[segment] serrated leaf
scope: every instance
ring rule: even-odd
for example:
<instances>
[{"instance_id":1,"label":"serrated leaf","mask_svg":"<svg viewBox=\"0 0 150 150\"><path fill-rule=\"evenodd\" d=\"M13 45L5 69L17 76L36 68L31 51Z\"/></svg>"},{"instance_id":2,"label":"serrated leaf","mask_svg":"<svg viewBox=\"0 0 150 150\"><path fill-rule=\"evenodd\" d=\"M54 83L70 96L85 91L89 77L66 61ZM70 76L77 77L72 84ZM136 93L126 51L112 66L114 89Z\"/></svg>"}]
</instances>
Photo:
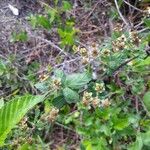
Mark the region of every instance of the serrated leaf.
<instances>
[{"instance_id":1,"label":"serrated leaf","mask_svg":"<svg viewBox=\"0 0 150 150\"><path fill-rule=\"evenodd\" d=\"M72 89L79 89L83 87L91 80L91 76L87 73L75 73L77 74L72 74L67 76L65 82L65 86L70 87Z\"/></svg>"},{"instance_id":2,"label":"serrated leaf","mask_svg":"<svg viewBox=\"0 0 150 150\"><path fill-rule=\"evenodd\" d=\"M150 92L149 92L145 93L145 94L143 98L143 102L144 102L146 108L150 111Z\"/></svg>"},{"instance_id":3,"label":"serrated leaf","mask_svg":"<svg viewBox=\"0 0 150 150\"><path fill-rule=\"evenodd\" d=\"M57 97L52 100L52 104L56 107L60 109L61 108L66 104L65 98L61 95Z\"/></svg>"},{"instance_id":4,"label":"serrated leaf","mask_svg":"<svg viewBox=\"0 0 150 150\"><path fill-rule=\"evenodd\" d=\"M69 103L75 103L79 101L79 94L71 89L67 87L63 89L63 93L66 101Z\"/></svg>"},{"instance_id":5,"label":"serrated leaf","mask_svg":"<svg viewBox=\"0 0 150 150\"><path fill-rule=\"evenodd\" d=\"M28 111L28 110L32 108L38 103L43 101L45 97L45 95L34 96L30 95L26 95L24 96L15 98L4 105L0 110L0 145L1 147L4 143L5 138L6 140L7 135L11 130L23 117Z\"/></svg>"}]
</instances>

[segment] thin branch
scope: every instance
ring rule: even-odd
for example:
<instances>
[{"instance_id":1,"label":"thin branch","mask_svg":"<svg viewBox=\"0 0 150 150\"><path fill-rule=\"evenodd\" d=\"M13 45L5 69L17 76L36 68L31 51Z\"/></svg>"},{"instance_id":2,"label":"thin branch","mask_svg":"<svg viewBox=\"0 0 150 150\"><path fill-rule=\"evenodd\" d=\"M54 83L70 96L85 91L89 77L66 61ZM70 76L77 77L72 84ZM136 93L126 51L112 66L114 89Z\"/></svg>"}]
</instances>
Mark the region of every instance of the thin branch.
<instances>
[{"instance_id":1,"label":"thin branch","mask_svg":"<svg viewBox=\"0 0 150 150\"><path fill-rule=\"evenodd\" d=\"M60 67L66 64L70 64L69 63L77 61L77 62L81 60L81 57L78 57L67 61L65 61L62 63L58 64L54 66L52 66L52 69L55 69ZM29 77L33 75L37 75L42 73L49 70L47 69L49 68L44 68L44 69L34 73L30 74Z\"/></svg>"},{"instance_id":2,"label":"thin branch","mask_svg":"<svg viewBox=\"0 0 150 150\"><path fill-rule=\"evenodd\" d=\"M66 57L68 55L65 51L51 41L43 38L39 36L37 36L30 34L30 37L32 37L40 40L48 44L52 47L60 51L60 53L63 53Z\"/></svg>"},{"instance_id":3,"label":"thin branch","mask_svg":"<svg viewBox=\"0 0 150 150\"><path fill-rule=\"evenodd\" d=\"M140 26L144 23L142 20L141 22L135 25L134 28L138 28Z\"/></svg>"},{"instance_id":4,"label":"thin branch","mask_svg":"<svg viewBox=\"0 0 150 150\"><path fill-rule=\"evenodd\" d=\"M132 5L128 2L125 0L123 0L124 2L125 3L134 9L143 13L144 11Z\"/></svg>"},{"instance_id":5,"label":"thin branch","mask_svg":"<svg viewBox=\"0 0 150 150\"><path fill-rule=\"evenodd\" d=\"M121 18L128 28L129 28L129 24L128 23L120 11L119 6L117 2L117 0L114 0L117 10Z\"/></svg>"},{"instance_id":6,"label":"thin branch","mask_svg":"<svg viewBox=\"0 0 150 150\"><path fill-rule=\"evenodd\" d=\"M150 29L150 28L146 27L147 28L144 28L136 32L140 33L144 32Z\"/></svg>"}]
</instances>

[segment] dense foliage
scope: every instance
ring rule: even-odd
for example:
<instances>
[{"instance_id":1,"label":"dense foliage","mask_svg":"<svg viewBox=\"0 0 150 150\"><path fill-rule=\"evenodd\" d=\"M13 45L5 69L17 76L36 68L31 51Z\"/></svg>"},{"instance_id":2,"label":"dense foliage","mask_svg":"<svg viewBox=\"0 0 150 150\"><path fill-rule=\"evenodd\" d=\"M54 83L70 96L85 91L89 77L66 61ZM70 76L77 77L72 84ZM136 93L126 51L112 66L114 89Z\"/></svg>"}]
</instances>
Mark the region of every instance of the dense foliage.
<instances>
[{"instance_id":1,"label":"dense foliage","mask_svg":"<svg viewBox=\"0 0 150 150\"><path fill-rule=\"evenodd\" d=\"M57 68L49 67L48 70L38 77L37 73L41 62L35 61L28 63L21 68L16 65L19 60L12 55L5 59L0 59L0 88L7 92L0 99L0 146L4 149L17 149L21 150L40 149L49 149L52 141L49 137L56 125L60 126L73 133L77 136L77 146L73 149L90 150L146 150L150 149L150 77L150 60L149 53L147 48L149 43L149 34L145 32L139 32L135 30L130 30L123 28L119 23L112 31L109 37L105 38L101 45L95 42L84 45L79 42L78 34L81 31L75 27L75 19L71 13L73 7L70 2L63 0L61 4L56 0L50 5L43 3L44 10L42 14L30 15L27 19L33 30L41 30L45 33L55 30L58 39L60 40L59 45L59 50L63 50L64 55L68 54L76 56L74 61L80 62L81 69L73 73L68 74L65 70ZM20 33L13 32L11 38L11 42L17 43L18 42L23 43L29 41L32 36L25 31L18 32ZM69 146L73 144L74 139L70 139L62 145L58 145L57 149L71 149ZM113 16L109 16L113 21L119 21L118 11L112 6ZM145 24L146 28L150 28L150 21L146 15L142 19ZM123 2L124 1L120 1L120 8ZM62 62L59 55L59 61ZM58 48L54 45L51 46Z\"/></svg>"}]
</instances>

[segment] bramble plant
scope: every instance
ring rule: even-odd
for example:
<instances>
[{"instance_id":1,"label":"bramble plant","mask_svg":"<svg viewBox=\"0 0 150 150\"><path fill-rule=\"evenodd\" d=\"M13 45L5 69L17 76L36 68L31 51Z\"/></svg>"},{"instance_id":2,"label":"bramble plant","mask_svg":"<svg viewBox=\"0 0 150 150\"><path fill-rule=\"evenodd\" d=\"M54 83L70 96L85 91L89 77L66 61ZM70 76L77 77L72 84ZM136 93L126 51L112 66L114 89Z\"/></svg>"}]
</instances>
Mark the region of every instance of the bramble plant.
<instances>
[{"instance_id":1,"label":"bramble plant","mask_svg":"<svg viewBox=\"0 0 150 150\"><path fill-rule=\"evenodd\" d=\"M76 53L81 54L81 63L86 58L88 61L84 64L87 69L86 73L78 73L67 75L62 70L55 70L53 79L48 76L46 76L39 81L35 86L43 95L51 90L51 94L47 97L50 104L54 106L43 117L51 123L57 120L58 115L58 121L68 125L74 126L76 129L78 134L82 136L81 147L87 149L98 149L99 146L103 149L117 149L142 149L142 147L149 147L150 145L148 136L150 132L149 129L149 120L147 116L149 115L149 104L150 96L149 92L145 93L149 88L149 84L145 77L149 72L149 66L150 64L149 57L145 58L147 55L144 50L146 43L145 39L140 39L136 33L134 32L124 34L120 33L115 34L114 31L113 40L107 42L99 49L94 43L90 48L91 52L84 48L75 47ZM18 100L13 100L0 109L1 115L0 119L3 123L0 127L1 129L0 140L2 144L8 133L11 129L23 116L27 111L27 110L43 100L43 98L29 98L25 96L25 102L21 96ZM90 68L93 62L99 62L99 66L102 70L99 72L97 81L92 81L92 73ZM66 105L70 104L74 103L77 107L75 111L67 114L61 114ZM139 100L142 106L136 105L134 110L133 108L134 104L134 100ZM16 117L15 113L20 112L20 116ZM142 111L140 107L144 108L147 114ZM11 119L6 120L6 115ZM21 104L23 100L26 105ZM33 99L35 99L35 103L33 105ZM140 96L143 95L145 94L144 98ZM13 115L11 112L14 108ZM144 88L148 86L148 89Z\"/></svg>"},{"instance_id":2,"label":"bramble plant","mask_svg":"<svg viewBox=\"0 0 150 150\"><path fill-rule=\"evenodd\" d=\"M150 72L150 56L146 50L149 43L149 34L141 34L136 31L124 31L121 26L114 28L110 37L104 40L101 45L95 43L85 44L75 43L77 29L75 29L75 21L69 11L73 8L69 2L64 0L60 3L56 0L54 0L51 7L44 3L45 12L42 14L31 15L28 19L34 29L43 29L48 33L55 28L60 39L60 46L71 49L74 55L78 57L77 61L81 65L80 72L67 74L63 69L54 69L50 66L49 70L44 72L37 77L34 73L40 68L40 63L32 62L24 68L16 66L16 59L12 56L6 61L0 59L0 91L2 87L6 92L10 89L10 95L0 98L0 146L5 149L18 149L22 150L31 149L48 149L51 141L49 137L55 126L59 125L65 129L74 133L78 138L78 145L75 149L88 150L150 150L150 80L149 76ZM17 35L14 31L12 35L12 42L26 42L29 36L23 31ZM66 145L71 143L75 139L69 139L68 143L58 148L63 149L69 149ZM146 26L149 27L149 20L144 19ZM26 75L21 74L22 69ZM66 56L65 60L68 60L68 56ZM63 14L65 18L62 19Z\"/></svg>"}]
</instances>

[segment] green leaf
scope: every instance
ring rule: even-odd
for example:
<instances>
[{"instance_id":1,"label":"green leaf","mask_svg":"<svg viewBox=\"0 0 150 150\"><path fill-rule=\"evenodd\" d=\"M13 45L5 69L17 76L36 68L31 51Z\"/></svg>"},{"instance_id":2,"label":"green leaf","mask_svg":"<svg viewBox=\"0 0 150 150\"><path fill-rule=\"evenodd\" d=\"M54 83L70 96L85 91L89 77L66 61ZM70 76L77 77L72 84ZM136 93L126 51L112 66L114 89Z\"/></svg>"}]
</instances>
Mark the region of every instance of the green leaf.
<instances>
[{"instance_id":1,"label":"green leaf","mask_svg":"<svg viewBox=\"0 0 150 150\"><path fill-rule=\"evenodd\" d=\"M56 69L54 72L55 77L58 78L60 78L63 82L65 79L65 75L63 71L59 69Z\"/></svg>"},{"instance_id":2,"label":"green leaf","mask_svg":"<svg viewBox=\"0 0 150 150\"><path fill-rule=\"evenodd\" d=\"M79 101L79 94L71 89L67 87L63 89L63 93L65 98L68 103L77 103L75 102Z\"/></svg>"},{"instance_id":3,"label":"green leaf","mask_svg":"<svg viewBox=\"0 0 150 150\"><path fill-rule=\"evenodd\" d=\"M150 146L150 131L145 132L147 133L142 133L142 136L143 144L147 146Z\"/></svg>"},{"instance_id":4,"label":"green leaf","mask_svg":"<svg viewBox=\"0 0 150 150\"><path fill-rule=\"evenodd\" d=\"M150 57L148 57L142 61L141 61L135 66L139 67L142 66L146 66L150 65Z\"/></svg>"},{"instance_id":5,"label":"green leaf","mask_svg":"<svg viewBox=\"0 0 150 150\"><path fill-rule=\"evenodd\" d=\"M37 17L37 23L42 27L46 29L50 29L50 24L47 18L41 15L40 15L38 16Z\"/></svg>"},{"instance_id":6,"label":"green leaf","mask_svg":"<svg viewBox=\"0 0 150 150\"><path fill-rule=\"evenodd\" d=\"M54 0L55 5L59 4L58 3L58 0Z\"/></svg>"},{"instance_id":7,"label":"green leaf","mask_svg":"<svg viewBox=\"0 0 150 150\"><path fill-rule=\"evenodd\" d=\"M127 127L129 126L129 122L127 118L116 118L116 120L115 118L113 122L114 124L114 128L117 130L122 130Z\"/></svg>"},{"instance_id":8,"label":"green leaf","mask_svg":"<svg viewBox=\"0 0 150 150\"><path fill-rule=\"evenodd\" d=\"M46 113L50 112L51 106L51 104L49 100L48 99L44 101L44 112Z\"/></svg>"},{"instance_id":9,"label":"green leaf","mask_svg":"<svg viewBox=\"0 0 150 150\"><path fill-rule=\"evenodd\" d=\"M73 45L75 41L77 31L74 27L74 22L72 21L67 21L65 27L63 28L58 28L58 30L57 30L59 35L61 39L61 42L62 46L69 45Z\"/></svg>"},{"instance_id":10,"label":"green leaf","mask_svg":"<svg viewBox=\"0 0 150 150\"><path fill-rule=\"evenodd\" d=\"M39 96L26 95L24 96L15 98L4 105L0 110L0 145L1 147L4 143L5 138L6 140L7 135L11 130L23 117L26 113L38 103L43 101L45 97L45 95Z\"/></svg>"},{"instance_id":11,"label":"green leaf","mask_svg":"<svg viewBox=\"0 0 150 150\"><path fill-rule=\"evenodd\" d=\"M38 26L38 22L37 17L38 16L32 15L27 19L31 22L30 23L34 29Z\"/></svg>"},{"instance_id":12,"label":"green leaf","mask_svg":"<svg viewBox=\"0 0 150 150\"><path fill-rule=\"evenodd\" d=\"M83 87L91 80L91 76L87 73L75 73L77 74L72 74L67 76L65 82L65 86L70 87L72 89L79 89Z\"/></svg>"},{"instance_id":13,"label":"green leaf","mask_svg":"<svg viewBox=\"0 0 150 150\"><path fill-rule=\"evenodd\" d=\"M66 11L71 10L72 6L71 5L68 1L63 1L63 10Z\"/></svg>"},{"instance_id":14,"label":"green leaf","mask_svg":"<svg viewBox=\"0 0 150 150\"><path fill-rule=\"evenodd\" d=\"M17 149L20 150L31 150L31 145L28 143L26 143L22 145Z\"/></svg>"},{"instance_id":15,"label":"green leaf","mask_svg":"<svg viewBox=\"0 0 150 150\"><path fill-rule=\"evenodd\" d=\"M111 134L110 129L111 131L110 127L109 127L106 125L101 125L100 127L100 131L104 133L106 136L110 136Z\"/></svg>"},{"instance_id":16,"label":"green leaf","mask_svg":"<svg viewBox=\"0 0 150 150\"><path fill-rule=\"evenodd\" d=\"M36 88L37 89L41 92L45 92L48 91L49 85L48 87L47 82L39 82L34 85Z\"/></svg>"},{"instance_id":17,"label":"green leaf","mask_svg":"<svg viewBox=\"0 0 150 150\"><path fill-rule=\"evenodd\" d=\"M65 99L63 95L59 95L61 96L56 97L52 100L52 104L56 107L60 109L61 108L66 104L66 103Z\"/></svg>"},{"instance_id":18,"label":"green leaf","mask_svg":"<svg viewBox=\"0 0 150 150\"><path fill-rule=\"evenodd\" d=\"M143 98L143 102L144 102L146 108L150 111L150 92L149 92L145 93L145 94Z\"/></svg>"},{"instance_id":19,"label":"green leaf","mask_svg":"<svg viewBox=\"0 0 150 150\"><path fill-rule=\"evenodd\" d=\"M142 150L143 144L142 140L141 135L137 135L136 140L131 146L130 144L130 148L129 146L128 150Z\"/></svg>"},{"instance_id":20,"label":"green leaf","mask_svg":"<svg viewBox=\"0 0 150 150\"><path fill-rule=\"evenodd\" d=\"M55 9L51 8L48 7L46 10L46 11L48 15L50 24L52 24L55 20L57 16L56 17L57 11Z\"/></svg>"},{"instance_id":21,"label":"green leaf","mask_svg":"<svg viewBox=\"0 0 150 150\"><path fill-rule=\"evenodd\" d=\"M22 42L26 42L28 40L28 36L26 31L22 31L19 33L13 32L11 36L10 42L20 42L18 41Z\"/></svg>"}]
</instances>

